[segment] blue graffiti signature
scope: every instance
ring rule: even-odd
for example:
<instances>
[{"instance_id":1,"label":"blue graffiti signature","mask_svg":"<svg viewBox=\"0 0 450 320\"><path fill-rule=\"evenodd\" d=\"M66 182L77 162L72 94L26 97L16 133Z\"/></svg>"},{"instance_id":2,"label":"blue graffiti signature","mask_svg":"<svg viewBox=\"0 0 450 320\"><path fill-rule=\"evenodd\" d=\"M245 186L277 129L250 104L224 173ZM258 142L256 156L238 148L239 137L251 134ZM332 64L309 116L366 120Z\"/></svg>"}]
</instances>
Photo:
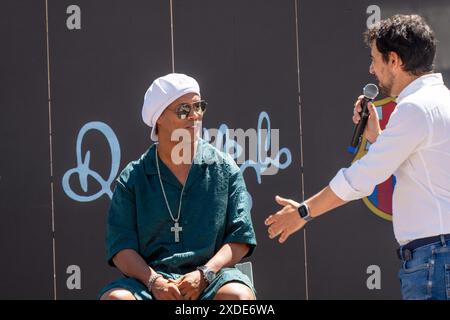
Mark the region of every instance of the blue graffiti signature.
<instances>
[{"instance_id":1,"label":"blue graffiti signature","mask_svg":"<svg viewBox=\"0 0 450 320\"><path fill-rule=\"evenodd\" d=\"M268 156L268 152L271 147L271 142L272 134L275 133L276 142L275 151L278 151L279 135L278 136L279 130L271 131L270 120L268 113L264 111L260 113L258 120L257 133L256 157L256 161L249 159L242 163L239 170L243 173L248 168L253 168L255 171L258 184L261 184L261 175L273 175L277 173L278 169L286 169L292 162L292 156L290 150L287 148L283 148L277 152L277 153L273 159ZM215 137L215 147L230 154L234 160L238 160L245 149L234 140L234 135L230 135L229 127L225 124L221 124ZM203 139L210 142L212 137L208 129L203 128ZM249 209L251 210L253 206L253 202L252 195L248 192L246 192ZM283 154L286 156L286 160L281 164L280 159ZM264 119L266 122L266 129L263 129Z\"/></svg>"},{"instance_id":2,"label":"blue graffiti signature","mask_svg":"<svg viewBox=\"0 0 450 320\"><path fill-rule=\"evenodd\" d=\"M250 167L255 170L258 184L261 184L261 174L263 174L270 169L276 169L275 174L278 169L284 169L288 167L292 162L292 158L290 150L286 147L279 150L275 157L273 159L268 156L268 152L271 146L271 136L272 136L270 124L270 119L267 113L263 111L259 116L257 130L257 146L256 161L250 160L245 161L240 167L242 174L246 169ZM283 154L287 155L284 163L280 163L280 159ZM265 134L263 150L262 147L263 132L267 132L270 134ZM264 119L267 123L267 129L262 129ZM264 159L261 158L264 154Z\"/></svg>"},{"instance_id":3,"label":"blue graffiti signature","mask_svg":"<svg viewBox=\"0 0 450 320\"><path fill-rule=\"evenodd\" d=\"M95 121L85 124L81 129L77 138L76 147L77 167L69 170L64 174L62 181L62 185L65 192L71 199L81 202L86 202L93 201L105 194L112 198L111 185L117 174L119 169L121 152L118 140L113 130L106 124L102 122ZM90 149L85 154L84 160L82 157L82 152L81 148L84 135L90 130L97 130L105 136L109 144L111 155L111 169L110 174L107 180L105 180L96 172L89 168L90 156ZM96 180L101 186L101 190L94 194L89 196L79 195L73 192L69 183L70 178L74 173L78 174L80 184L83 191L87 193L88 187L88 176L90 176Z\"/></svg>"},{"instance_id":4,"label":"blue graffiti signature","mask_svg":"<svg viewBox=\"0 0 450 320\"><path fill-rule=\"evenodd\" d=\"M114 132L107 124L97 121L86 123L81 129L77 136L76 149L77 167L68 170L64 175L62 181L62 185L65 192L71 199L81 202L85 202L94 201L106 193L111 199L113 193L111 189L111 185L115 178L119 170L121 154L119 142ZM271 130L270 125L270 119L268 113L264 111L259 114L257 130L256 159L254 160L249 159L242 163L239 170L243 173L247 169L252 167L255 171L258 184L261 184L261 175L273 175L277 173L278 169L285 169L291 164L292 160L291 151L287 148L278 149L279 138L276 134L275 149L276 155L272 158L267 155L270 149L272 157L275 151L271 150L272 137L272 131L278 134L278 130ZM110 174L107 180L103 179L99 174L89 168L91 150L87 150L83 160L81 147L84 136L89 130L96 130L102 133L108 141L111 153L111 169ZM217 131L218 133L214 140L217 148L225 147L225 149L236 161L245 150L230 136L228 126L222 123ZM92 195L80 195L75 193L72 189L69 182L70 178L73 174L78 174L79 181L81 188L84 192L88 192L88 175L93 178L101 185L101 190ZM203 127L203 139L210 142L209 130ZM285 155L286 159L284 162L280 162L281 155ZM250 206L252 206L252 198L249 193ZM263 129L264 120L266 123L266 129Z\"/></svg>"},{"instance_id":5,"label":"blue graffiti signature","mask_svg":"<svg viewBox=\"0 0 450 320\"><path fill-rule=\"evenodd\" d=\"M256 133L257 138L255 160L249 159L242 163L239 170L243 173L248 168L253 168L255 171L258 184L261 184L261 175L273 175L277 173L278 169L285 169L291 164L292 160L291 151L287 148L278 149L279 139L279 130L271 130L269 115L264 111L259 115ZM215 137L215 146L220 150L227 152L232 156L234 160L238 160L245 149L234 140L234 135L230 133L229 127L225 124L221 124ZM271 148L271 140L274 136L276 138L274 152L277 152L274 158L268 157L268 152ZM208 129L203 128L203 138L210 143L211 135ZM283 154L286 156L286 160L282 163L279 161ZM263 129L264 120L266 123L266 129Z\"/></svg>"}]
</instances>

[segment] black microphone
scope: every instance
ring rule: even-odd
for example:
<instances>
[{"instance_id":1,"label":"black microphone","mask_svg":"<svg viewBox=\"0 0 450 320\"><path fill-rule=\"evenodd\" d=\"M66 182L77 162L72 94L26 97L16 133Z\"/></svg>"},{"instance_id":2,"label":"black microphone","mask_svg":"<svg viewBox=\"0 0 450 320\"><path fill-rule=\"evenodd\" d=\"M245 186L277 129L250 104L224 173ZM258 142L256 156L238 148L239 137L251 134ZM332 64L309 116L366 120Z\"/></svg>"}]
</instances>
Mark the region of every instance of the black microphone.
<instances>
[{"instance_id":1,"label":"black microphone","mask_svg":"<svg viewBox=\"0 0 450 320\"><path fill-rule=\"evenodd\" d=\"M354 130L351 142L351 148L355 148L359 145L361 137L365 129L369 115L368 102L372 101L379 93L378 87L374 84L367 84L363 89L363 93L364 97L361 101L361 110L360 114L361 118L358 124L356 124Z\"/></svg>"}]
</instances>

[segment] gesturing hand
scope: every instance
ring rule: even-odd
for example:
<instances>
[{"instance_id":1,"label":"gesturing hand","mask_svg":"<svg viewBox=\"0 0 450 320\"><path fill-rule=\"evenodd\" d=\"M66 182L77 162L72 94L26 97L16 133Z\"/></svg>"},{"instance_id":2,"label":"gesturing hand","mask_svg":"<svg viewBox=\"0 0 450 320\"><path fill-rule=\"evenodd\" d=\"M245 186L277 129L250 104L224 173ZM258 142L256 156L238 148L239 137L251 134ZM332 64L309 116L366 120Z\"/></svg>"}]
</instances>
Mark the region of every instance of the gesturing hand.
<instances>
[{"instance_id":1,"label":"gesturing hand","mask_svg":"<svg viewBox=\"0 0 450 320\"><path fill-rule=\"evenodd\" d=\"M286 199L276 195L276 202L284 207L274 214L270 215L265 221L265 223L268 227L268 233L270 238L272 239L280 235L279 242L284 243L290 235L302 228L306 223L299 215L298 211L299 203L295 201L290 199Z\"/></svg>"}]
</instances>

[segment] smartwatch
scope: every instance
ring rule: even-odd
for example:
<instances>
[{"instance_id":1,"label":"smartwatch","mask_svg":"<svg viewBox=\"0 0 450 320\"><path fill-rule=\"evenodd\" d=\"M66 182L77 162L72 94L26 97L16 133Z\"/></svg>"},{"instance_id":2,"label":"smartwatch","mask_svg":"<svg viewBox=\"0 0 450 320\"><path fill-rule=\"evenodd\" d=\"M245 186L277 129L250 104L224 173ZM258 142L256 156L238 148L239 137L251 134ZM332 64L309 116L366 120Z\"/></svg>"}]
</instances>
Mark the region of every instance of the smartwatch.
<instances>
[{"instance_id":1,"label":"smartwatch","mask_svg":"<svg viewBox=\"0 0 450 320\"><path fill-rule=\"evenodd\" d=\"M307 222L312 220L313 218L310 214L310 210L308 206L303 201L298 208L298 211L301 218Z\"/></svg>"},{"instance_id":2,"label":"smartwatch","mask_svg":"<svg viewBox=\"0 0 450 320\"><path fill-rule=\"evenodd\" d=\"M207 283L210 284L216 277L216 273L211 269L205 265L197 267L197 271L198 269L202 274Z\"/></svg>"}]
</instances>

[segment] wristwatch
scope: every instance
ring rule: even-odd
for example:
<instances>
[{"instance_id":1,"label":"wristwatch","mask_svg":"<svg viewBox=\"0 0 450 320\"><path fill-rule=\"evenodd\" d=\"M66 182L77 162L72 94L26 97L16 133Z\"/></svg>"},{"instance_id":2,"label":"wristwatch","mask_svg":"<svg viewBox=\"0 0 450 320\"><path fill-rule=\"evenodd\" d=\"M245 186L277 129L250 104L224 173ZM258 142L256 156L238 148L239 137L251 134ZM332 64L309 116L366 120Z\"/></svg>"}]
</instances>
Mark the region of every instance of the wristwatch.
<instances>
[{"instance_id":1,"label":"wristwatch","mask_svg":"<svg viewBox=\"0 0 450 320\"><path fill-rule=\"evenodd\" d=\"M302 202L304 203L301 203L298 209L299 214L301 218L307 222L312 220L313 218L310 214L310 210L306 203Z\"/></svg>"},{"instance_id":2,"label":"wristwatch","mask_svg":"<svg viewBox=\"0 0 450 320\"><path fill-rule=\"evenodd\" d=\"M216 277L216 273L206 265L201 266L197 267L197 271L198 269L202 274L207 283L210 284Z\"/></svg>"}]
</instances>

